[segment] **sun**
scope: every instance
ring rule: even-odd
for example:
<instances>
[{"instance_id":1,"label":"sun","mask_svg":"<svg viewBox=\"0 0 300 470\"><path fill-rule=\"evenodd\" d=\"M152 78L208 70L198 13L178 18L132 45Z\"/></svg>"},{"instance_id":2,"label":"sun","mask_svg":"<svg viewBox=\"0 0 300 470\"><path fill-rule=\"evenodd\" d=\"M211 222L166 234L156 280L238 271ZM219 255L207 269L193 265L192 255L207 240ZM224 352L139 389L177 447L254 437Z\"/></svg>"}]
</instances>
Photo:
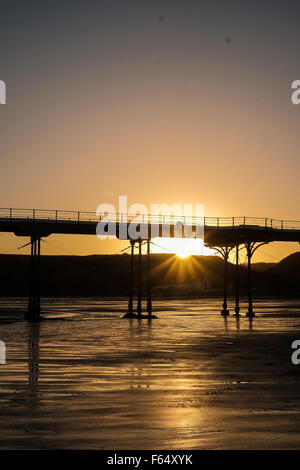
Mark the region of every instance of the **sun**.
<instances>
[{"instance_id":1,"label":"sun","mask_svg":"<svg viewBox=\"0 0 300 470\"><path fill-rule=\"evenodd\" d=\"M191 254L189 248L185 246L178 246L176 249L176 255L181 258L186 258L190 256Z\"/></svg>"},{"instance_id":2,"label":"sun","mask_svg":"<svg viewBox=\"0 0 300 470\"><path fill-rule=\"evenodd\" d=\"M211 255L215 254L214 250L205 247L202 239L192 239L188 238L184 239L180 238L166 238L162 237L153 239L153 243L151 249L152 253L172 253L176 255L181 258L187 258L192 255Z\"/></svg>"}]
</instances>

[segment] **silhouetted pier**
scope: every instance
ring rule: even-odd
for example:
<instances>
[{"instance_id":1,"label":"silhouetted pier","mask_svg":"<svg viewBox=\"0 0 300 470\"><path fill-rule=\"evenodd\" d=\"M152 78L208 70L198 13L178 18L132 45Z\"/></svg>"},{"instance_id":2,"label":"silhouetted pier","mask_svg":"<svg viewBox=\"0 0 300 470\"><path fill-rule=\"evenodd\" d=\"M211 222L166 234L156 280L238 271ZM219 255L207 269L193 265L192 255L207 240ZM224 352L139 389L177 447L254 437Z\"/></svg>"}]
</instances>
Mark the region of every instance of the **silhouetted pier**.
<instances>
[{"instance_id":1,"label":"silhouetted pier","mask_svg":"<svg viewBox=\"0 0 300 470\"><path fill-rule=\"evenodd\" d=\"M128 239L131 244L130 283L127 317L145 318L142 314L142 274L141 269L142 243L147 242L147 318L152 318L151 271L150 240L154 237L175 237L180 238L191 237L192 232L201 233L205 245L218 251L224 259L224 299L221 313L224 317L230 314L227 307L228 271L228 262L230 253L235 249L236 257L236 282L235 315L240 316L239 295L239 252L241 248L245 248L247 252L248 268L248 309L247 316L251 317L255 316L253 309L251 259L256 250L261 246L274 241L300 242L300 221L281 220L266 218L238 217L190 217L159 215L140 215L136 231L145 234L134 239L130 235L130 224L136 220L136 215L131 216L127 214L114 214L110 216L110 222L114 227L115 233L111 233L107 220L93 212L6 208L0 210L0 232L11 232L18 236L29 237L31 248L30 281L28 308L26 318L31 321L39 320L40 316L40 240L52 234L96 235L97 227L107 234L115 234L116 238ZM135 245L138 249L137 304L137 310L135 315L133 304L133 274L134 266L133 259Z\"/></svg>"}]
</instances>

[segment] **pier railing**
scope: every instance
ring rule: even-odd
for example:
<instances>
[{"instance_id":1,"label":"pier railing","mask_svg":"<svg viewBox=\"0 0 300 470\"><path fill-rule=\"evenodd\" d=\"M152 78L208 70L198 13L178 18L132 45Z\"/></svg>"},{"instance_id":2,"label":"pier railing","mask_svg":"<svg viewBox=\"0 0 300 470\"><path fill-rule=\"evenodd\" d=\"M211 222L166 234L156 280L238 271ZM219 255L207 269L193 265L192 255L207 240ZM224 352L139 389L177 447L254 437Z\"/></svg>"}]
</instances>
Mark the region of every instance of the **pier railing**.
<instances>
[{"instance_id":1,"label":"pier railing","mask_svg":"<svg viewBox=\"0 0 300 470\"><path fill-rule=\"evenodd\" d=\"M38 222L61 223L96 223L102 220L107 220L108 215L111 222L122 223L128 223L134 220L144 224L153 224L174 225L179 223L187 225L221 228L248 228L263 229L286 230L300 230L300 221L282 220L269 218L241 217L200 217L153 214L121 214L117 213L113 214L103 214L97 215L96 212L31 209L5 208L0 208L0 221Z\"/></svg>"}]
</instances>

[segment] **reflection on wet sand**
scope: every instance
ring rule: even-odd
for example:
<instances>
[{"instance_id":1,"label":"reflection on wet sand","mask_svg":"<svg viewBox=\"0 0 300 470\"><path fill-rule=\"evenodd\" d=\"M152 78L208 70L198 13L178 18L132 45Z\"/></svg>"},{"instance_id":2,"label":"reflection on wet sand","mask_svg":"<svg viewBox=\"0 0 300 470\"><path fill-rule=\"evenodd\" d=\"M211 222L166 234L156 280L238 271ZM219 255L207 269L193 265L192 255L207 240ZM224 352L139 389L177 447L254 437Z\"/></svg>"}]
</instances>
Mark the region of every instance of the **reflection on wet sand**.
<instances>
[{"instance_id":1,"label":"reflection on wet sand","mask_svg":"<svg viewBox=\"0 0 300 470\"><path fill-rule=\"evenodd\" d=\"M172 301L161 303L161 310L157 312L159 318L153 322L121 319L119 312L124 306L121 301L79 300L60 300L44 305L45 320L40 323L13 322L2 326L3 339L8 347L8 360L6 366L1 368L0 411L3 418L0 423L0 447L5 448L109 448L122 449L145 448L296 448L300 446L298 427L300 408L300 381L290 360L290 345L299 326L299 308L263 303L256 319L219 315L218 304L213 301Z\"/></svg>"},{"instance_id":2,"label":"reflection on wet sand","mask_svg":"<svg viewBox=\"0 0 300 470\"><path fill-rule=\"evenodd\" d=\"M39 405L39 386L38 382L39 374L39 351L40 329L40 322L28 323L28 373L29 395L31 398L31 406L36 407Z\"/></svg>"}]
</instances>

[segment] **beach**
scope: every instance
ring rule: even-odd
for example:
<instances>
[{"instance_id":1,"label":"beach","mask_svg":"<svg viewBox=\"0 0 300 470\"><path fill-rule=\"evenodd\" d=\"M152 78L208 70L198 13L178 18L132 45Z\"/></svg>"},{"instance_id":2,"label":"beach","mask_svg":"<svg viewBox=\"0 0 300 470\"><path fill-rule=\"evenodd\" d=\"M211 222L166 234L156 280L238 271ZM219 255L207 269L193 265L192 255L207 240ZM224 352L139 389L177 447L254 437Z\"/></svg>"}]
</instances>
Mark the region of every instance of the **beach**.
<instances>
[{"instance_id":1,"label":"beach","mask_svg":"<svg viewBox=\"0 0 300 470\"><path fill-rule=\"evenodd\" d=\"M300 448L300 366L291 364L292 342L300 337L300 303L294 300L263 299L255 304L256 317L251 321L245 317L246 305L242 303L241 318L237 319L230 315L226 320L220 315L221 299L154 301L154 312L158 318L151 321L121 319L126 310L126 301L122 299L64 299L42 299L43 321L30 324L22 319L27 299L0 299L0 339L6 343L6 365L0 365L0 449L296 449Z\"/></svg>"}]
</instances>

